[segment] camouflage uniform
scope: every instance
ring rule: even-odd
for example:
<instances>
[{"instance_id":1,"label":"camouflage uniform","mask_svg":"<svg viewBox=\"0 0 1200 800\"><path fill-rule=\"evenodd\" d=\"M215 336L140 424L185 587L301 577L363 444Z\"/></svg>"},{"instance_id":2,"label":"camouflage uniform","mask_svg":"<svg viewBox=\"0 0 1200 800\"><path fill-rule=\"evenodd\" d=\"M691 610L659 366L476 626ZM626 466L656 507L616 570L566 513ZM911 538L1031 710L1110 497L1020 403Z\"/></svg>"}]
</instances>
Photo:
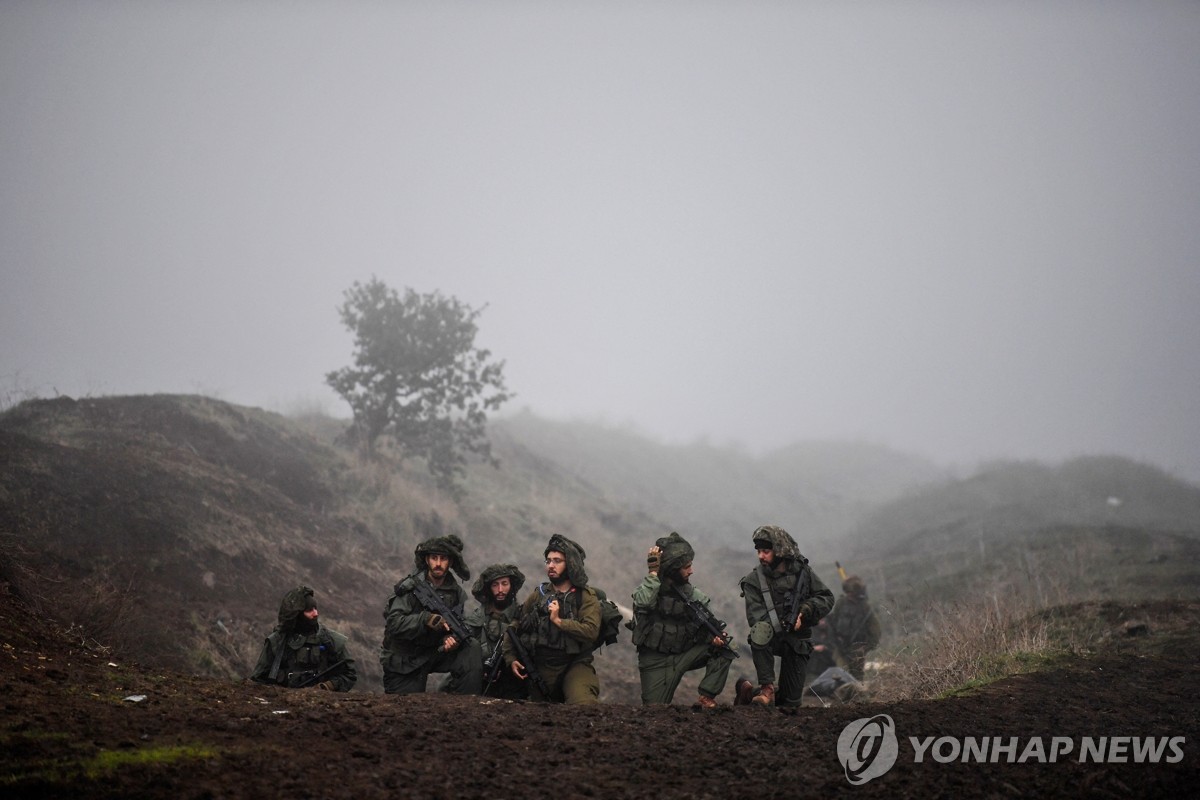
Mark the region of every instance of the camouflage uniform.
<instances>
[{"instance_id":1,"label":"camouflage uniform","mask_svg":"<svg viewBox=\"0 0 1200 800\"><path fill-rule=\"evenodd\" d=\"M811 569L792 538L785 530L776 526L761 526L752 535L757 548L760 542L770 546L775 560L772 567L758 566L740 581L748 623L751 628L749 640L759 686L774 686L776 677L774 658L780 656L779 684L774 703L782 707L795 707L800 705L803 692L806 668L811 649L811 627L829 612L834 602L833 594ZM793 594L799 588L803 593L799 605L803 626L797 631L779 631L769 612L772 602L777 619L782 619L788 612ZM765 581L770 596L765 595L761 587Z\"/></svg>"},{"instance_id":2,"label":"camouflage uniform","mask_svg":"<svg viewBox=\"0 0 1200 800\"><path fill-rule=\"evenodd\" d=\"M545 697L530 678L526 682L531 700L585 704L597 703L600 690L599 680L593 664L593 652L600 629L601 611L598 595L587 584L588 577L584 569L585 552L578 544L560 535L554 535L543 554L555 551L562 553L567 561L567 577L573 587L559 594L548 581L541 583L521 605L515 630L534 663L524 665L531 673L535 668L548 687L550 695ZM555 626L551 621L547 606L551 600L558 600L561 626ZM511 642L506 636L503 646L506 662L510 667L517 656Z\"/></svg>"},{"instance_id":3,"label":"camouflage uniform","mask_svg":"<svg viewBox=\"0 0 1200 800\"><path fill-rule=\"evenodd\" d=\"M437 554L450 557L452 571L465 581L471 577L462 555L462 542L456 535L428 539L417 546L414 560L416 572L396 584L393 593L386 602L384 614L386 625L380 654L385 694L424 693L429 673L449 672L451 676L447 689L462 694L477 694L481 688L482 658L479 642L470 638L447 653L439 650L447 633L443 630L433 630L427 625L433 614L421 604L413 590L416 581L429 582L426 555ZM448 570L441 587L430 584L446 605L461 615L467 598L466 593Z\"/></svg>"},{"instance_id":4,"label":"camouflage uniform","mask_svg":"<svg viewBox=\"0 0 1200 800\"><path fill-rule=\"evenodd\" d=\"M354 660L347 655L345 636L325 627L317 620L308 620L303 616L304 612L315 608L312 588L301 586L288 592L282 600L278 615L278 625L265 640L257 663L251 676L252 681L295 688L299 684L341 662L342 666L332 674L322 679L321 683L330 683L335 691L349 691L357 681ZM275 667L276 656L279 656L279 667Z\"/></svg>"},{"instance_id":5,"label":"camouflage uniform","mask_svg":"<svg viewBox=\"0 0 1200 800\"><path fill-rule=\"evenodd\" d=\"M676 580L679 569L692 562L695 550L677 533L673 532L670 536L658 539L655 544L661 550L657 574L648 574L632 596L634 613L633 642L637 648L642 704L670 703L681 680L688 671L704 668L705 675L699 686L700 694L713 699L723 691L733 655L729 650L712 646L713 634L698 622L676 592L707 607L711 599L690 584Z\"/></svg>"},{"instance_id":6,"label":"camouflage uniform","mask_svg":"<svg viewBox=\"0 0 1200 800\"><path fill-rule=\"evenodd\" d=\"M844 668L857 680L863 680L866 653L878 646L881 636L881 627L878 617L868 601L864 582L856 576L850 576L843 584L843 593L826 619L835 648L834 656L838 666Z\"/></svg>"},{"instance_id":7,"label":"camouflage uniform","mask_svg":"<svg viewBox=\"0 0 1200 800\"><path fill-rule=\"evenodd\" d=\"M497 650L506 630L516 619L520 608L516 598L525 581L525 575L513 564L495 564L484 569L472 588L472 594L481 605L469 611L465 621L468 628L481 645L482 654L485 659L495 656L499 661L495 682L489 686L485 685L482 690L489 696L510 699L525 699L528 694L524 682L515 677L504 661L502 650ZM511 584L508 604L502 609L495 607L490 587L492 582L504 577L509 577ZM486 683L487 673L485 664L484 679Z\"/></svg>"}]
</instances>

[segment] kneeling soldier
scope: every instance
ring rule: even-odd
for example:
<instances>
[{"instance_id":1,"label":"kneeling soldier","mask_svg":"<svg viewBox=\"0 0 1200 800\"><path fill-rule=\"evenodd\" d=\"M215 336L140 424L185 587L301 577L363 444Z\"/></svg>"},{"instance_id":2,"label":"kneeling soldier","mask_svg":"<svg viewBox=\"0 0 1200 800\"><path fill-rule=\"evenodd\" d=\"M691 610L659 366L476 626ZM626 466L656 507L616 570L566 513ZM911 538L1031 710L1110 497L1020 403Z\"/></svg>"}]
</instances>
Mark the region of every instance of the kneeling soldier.
<instances>
[{"instance_id":1,"label":"kneeling soldier","mask_svg":"<svg viewBox=\"0 0 1200 800\"><path fill-rule=\"evenodd\" d=\"M703 668L705 672L695 707L712 709L726 682L731 662L737 655L723 629L726 624L714 618L708 608L710 599L690 584L695 550L677 533L673 532L667 537L658 539L647 555L648 574L632 596L634 615L633 641L637 648L643 704L670 703L681 680L688 671Z\"/></svg>"}]
</instances>

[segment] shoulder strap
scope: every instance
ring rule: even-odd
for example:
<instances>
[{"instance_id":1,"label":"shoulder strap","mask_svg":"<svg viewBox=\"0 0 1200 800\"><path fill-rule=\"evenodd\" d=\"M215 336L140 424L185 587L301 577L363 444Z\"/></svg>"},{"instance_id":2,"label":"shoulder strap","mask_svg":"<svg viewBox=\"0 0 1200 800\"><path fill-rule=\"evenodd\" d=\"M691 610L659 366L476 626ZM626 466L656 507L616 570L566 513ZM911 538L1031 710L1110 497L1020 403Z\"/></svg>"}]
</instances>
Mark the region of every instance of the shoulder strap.
<instances>
[{"instance_id":1,"label":"shoulder strap","mask_svg":"<svg viewBox=\"0 0 1200 800\"><path fill-rule=\"evenodd\" d=\"M282 659L288 636L281 631L279 637L279 641L276 654L268 677L271 682L276 682L280 670Z\"/></svg>"},{"instance_id":2,"label":"shoulder strap","mask_svg":"<svg viewBox=\"0 0 1200 800\"><path fill-rule=\"evenodd\" d=\"M755 569L772 628L777 633L782 632L782 625L778 616L771 591L764 572L761 566Z\"/></svg>"}]
</instances>

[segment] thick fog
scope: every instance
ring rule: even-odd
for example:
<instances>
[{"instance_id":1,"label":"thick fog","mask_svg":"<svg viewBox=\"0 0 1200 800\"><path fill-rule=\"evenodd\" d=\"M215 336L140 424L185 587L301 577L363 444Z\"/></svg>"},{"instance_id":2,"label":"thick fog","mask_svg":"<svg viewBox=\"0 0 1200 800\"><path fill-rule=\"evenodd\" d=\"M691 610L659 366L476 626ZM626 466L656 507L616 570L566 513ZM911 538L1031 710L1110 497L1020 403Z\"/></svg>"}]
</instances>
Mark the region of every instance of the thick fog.
<instances>
[{"instance_id":1,"label":"thick fog","mask_svg":"<svg viewBox=\"0 0 1200 800\"><path fill-rule=\"evenodd\" d=\"M411 2L6 2L0 13L0 397L193 391L284 411L315 408L349 414L322 378L351 359L351 340L335 312L345 288L376 275L397 289L438 290L483 307L478 343L506 361L512 409L626 425L665 441L738 442L755 451L806 439L864 439L963 465L998 456L1054 460L1085 453L1123 453L1200 481L1200 3Z\"/></svg>"}]
</instances>

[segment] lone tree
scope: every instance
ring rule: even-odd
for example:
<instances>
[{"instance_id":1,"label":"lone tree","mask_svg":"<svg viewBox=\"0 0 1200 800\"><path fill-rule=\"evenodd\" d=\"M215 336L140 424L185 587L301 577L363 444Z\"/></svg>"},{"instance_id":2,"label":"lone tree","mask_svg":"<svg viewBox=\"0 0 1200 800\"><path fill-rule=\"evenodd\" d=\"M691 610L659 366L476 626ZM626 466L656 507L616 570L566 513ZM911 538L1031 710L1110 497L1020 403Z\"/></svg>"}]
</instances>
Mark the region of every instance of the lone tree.
<instances>
[{"instance_id":1,"label":"lone tree","mask_svg":"<svg viewBox=\"0 0 1200 800\"><path fill-rule=\"evenodd\" d=\"M475 348L476 320L483 311L436 292L423 295L407 288L402 296L374 276L367 284L354 283L339 310L344 325L355 334L354 366L327 373L325 381L351 405L354 419L349 433L371 458L376 456L381 443L390 443L401 460L414 456L423 457L440 487L457 493L469 452L498 467L486 435L486 414L511 398L504 385L503 361L489 363L490 351Z\"/></svg>"}]
</instances>

